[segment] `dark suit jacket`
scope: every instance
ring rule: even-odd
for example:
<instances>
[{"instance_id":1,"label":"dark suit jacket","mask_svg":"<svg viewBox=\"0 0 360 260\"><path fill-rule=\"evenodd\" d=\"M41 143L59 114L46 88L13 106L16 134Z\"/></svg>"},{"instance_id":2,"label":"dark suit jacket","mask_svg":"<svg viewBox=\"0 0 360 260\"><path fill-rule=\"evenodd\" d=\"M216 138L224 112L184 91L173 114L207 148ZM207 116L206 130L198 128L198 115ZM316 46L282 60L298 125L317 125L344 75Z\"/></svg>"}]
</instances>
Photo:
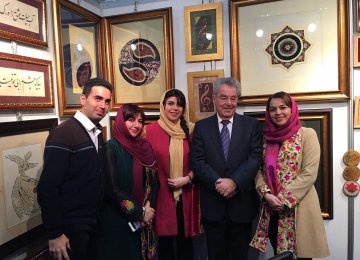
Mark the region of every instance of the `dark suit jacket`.
<instances>
[{"instance_id":1,"label":"dark suit jacket","mask_svg":"<svg viewBox=\"0 0 360 260\"><path fill-rule=\"evenodd\" d=\"M195 128L191 145L191 163L194 174L200 185L200 203L202 216L209 220L215 221L219 221L227 214L233 222L240 223L246 223L251 221L257 216L259 202L255 187L254 179L261 164L262 158L262 134L257 120L253 118L236 114L234 116L229 151L227 161L225 159L221 142L217 118L216 113L215 115L197 122ZM215 183L218 178L231 178L237 185L238 192L234 197L227 199L216 192Z\"/></svg>"}]
</instances>

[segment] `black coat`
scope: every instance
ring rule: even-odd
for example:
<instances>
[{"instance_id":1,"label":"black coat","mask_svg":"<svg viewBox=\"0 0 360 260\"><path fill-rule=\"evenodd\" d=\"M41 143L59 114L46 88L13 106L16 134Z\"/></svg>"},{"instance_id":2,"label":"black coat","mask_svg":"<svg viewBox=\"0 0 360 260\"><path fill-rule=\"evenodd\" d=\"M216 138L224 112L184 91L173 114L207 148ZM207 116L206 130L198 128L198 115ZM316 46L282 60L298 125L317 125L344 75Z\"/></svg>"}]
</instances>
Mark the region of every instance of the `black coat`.
<instances>
[{"instance_id":1,"label":"black coat","mask_svg":"<svg viewBox=\"0 0 360 260\"><path fill-rule=\"evenodd\" d=\"M259 204L259 200L255 188L254 179L262 162L262 134L257 120L253 118L236 114L234 116L230 144L227 161L225 159L221 142L218 124L217 115L215 115L197 122L195 128L191 145L191 162L195 177L199 181L200 191L200 200L202 216L211 221L219 221L227 214L233 222L240 223L247 223L252 221L257 215ZM215 183L218 178L231 178L237 185L238 192L231 198L227 199L216 192Z\"/></svg>"}]
</instances>

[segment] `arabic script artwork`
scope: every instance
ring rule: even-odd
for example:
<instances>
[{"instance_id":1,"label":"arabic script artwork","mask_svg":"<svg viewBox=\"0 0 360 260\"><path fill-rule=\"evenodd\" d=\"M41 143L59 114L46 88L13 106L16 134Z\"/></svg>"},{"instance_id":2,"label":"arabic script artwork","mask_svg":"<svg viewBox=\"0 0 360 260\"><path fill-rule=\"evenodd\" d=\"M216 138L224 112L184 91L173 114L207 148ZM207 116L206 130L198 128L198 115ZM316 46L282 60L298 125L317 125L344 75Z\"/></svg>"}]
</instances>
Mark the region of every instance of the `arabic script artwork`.
<instances>
[{"instance_id":1,"label":"arabic script artwork","mask_svg":"<svg viewBox=\"0 0 360 260\"><path fill-rule=\"evenodd\" d=\"M21 1L11 0L7 1L0 1L0 19L1 23L35 33L39 33L39 22L38 9L32 6Z\"/></svg>"},{"instance_id":2,"label":"arabic script artwork","mask_svg":"<svg viewBox=\"0 0 360 260\"><path fill-rule=\"evenodd\" d=\"M24 146L3 150L3 167L4 177L5 199L7 211L7 227L9 228L23 221L27 220L31 217L41 212L37 200L37 186L42 164L41 153L41 144L33 144Z\"/></svg>"},{"instance_id":3,"label":"arabic script artwork","mask_svg":"<svg viewBox=\"0 0 360 260\"><path fill-rule=\"evenodd\" d=\"M290 69L293 64L305 61L305 53L311 45L308 41L305 40L304 30L293 30L291 27L287 26L280 32L271 34L271 44L266 48L266 52L270 53L272 63L273 65L282 64L286 69Z\"/></svg>"},{"instance_id":4,"label":"arabic script artwork","mask_svg":"<svg viewBox=\"0 0 360 260\"><path fill-rule=\"evenodd\" d=\"M0 67L1 72L0 77L0 96L20 96L45 97L45 83L44 72L38 71L31 71L12 68Z\"/></svg>"}]
</instances>

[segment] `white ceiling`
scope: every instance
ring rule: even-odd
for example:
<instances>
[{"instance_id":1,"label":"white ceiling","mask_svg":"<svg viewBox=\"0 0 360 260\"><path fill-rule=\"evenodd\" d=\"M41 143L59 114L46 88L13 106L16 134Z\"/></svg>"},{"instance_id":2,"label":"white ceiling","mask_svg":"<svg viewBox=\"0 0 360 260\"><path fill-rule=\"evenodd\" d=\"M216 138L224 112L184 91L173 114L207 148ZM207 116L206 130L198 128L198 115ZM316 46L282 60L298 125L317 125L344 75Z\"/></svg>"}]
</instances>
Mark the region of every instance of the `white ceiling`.
<instances>
[{"instance_id":1,"label":"white ceiling","mask_svg":"<svg viewBox=\"0 0 360 260\"><path fill-rule=\"evenodd\" d=\"M167 0L80 0L91 4L97 7L104 9L118 7L127 6L131 6L135 5L135 2L137 2L137 4L141 4L145 3L163 1L169 1Z\"/></svg>"}]
</instances>

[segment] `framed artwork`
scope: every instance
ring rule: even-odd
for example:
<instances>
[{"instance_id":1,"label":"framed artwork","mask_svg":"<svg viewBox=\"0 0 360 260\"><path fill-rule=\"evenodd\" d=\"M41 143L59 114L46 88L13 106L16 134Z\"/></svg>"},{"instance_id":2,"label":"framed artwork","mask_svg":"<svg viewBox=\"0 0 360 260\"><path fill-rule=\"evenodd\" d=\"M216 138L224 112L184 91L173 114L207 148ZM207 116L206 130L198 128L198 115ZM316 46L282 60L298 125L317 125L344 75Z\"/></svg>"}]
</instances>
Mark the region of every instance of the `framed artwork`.
<instances>
[{"instance_id":1,"label":"framed artwork","mask_svg":"<svg viewBox=\"0 0 360 260\"><path fill-rule=\"evenodd\" d=\"M19 248L29 244L42 235L45 234L41 232L41 212L37 200L37 196L36 189L43 165L43 154L46 140L49 134L50 130L57 126L58 119L50 119L26 121L8 122L0 124L0 213L0 258Z\"/></svg>"},{"instance_id":2,"label":"framed artwork","mask_svg":"<svg viewBox=\"0 0 360 260\"><path fill-rule=\"evenodd\" d=\"M150 124L156 121L160 118L159 115L145 115L145 125L146 125ZM116 116L110 116L110 137L112 137L113 126L114 126Z\"/></svg>"},{"instance_id":3,"label":"framed artwork","mask_svg":"<svg viewBox=\"0 0 360 260\"><path fill-rule=\"evenodd\" d=\"M47 46L46 16L46 0L8 0L0 2L0 37L14 41L18 41L34 45L43 46Z\"/></svg>"},{"instance_id":4,"label":"framed artwork","mask_svg":"<svg viewBox=\"0 0 360 260\"><path fill-rule=\"evenodd\" d=\"M356 96L354 102L354 123L353 121L354 126L352 127L356 128L360 128L360 96Z\"/></svg>"},{"instance_id":5,"label":"framed artwork","mask_svg":"<svg viewBox=\"0 0 360 260\"><path fill-rule=\"evenodd\" d=\"M304 127L312 128L316 131L321 149L321 154L318 172L317 179L314 185L318 193L321 211L324 219L333 219L333 200L332 196L333 192L332 187L333 180L332 161L332 109L325 109L323 110L307 110L299 111L299 117ZM265 112L246 112L245 115L257 118L260 122L263 128L265 125Z\"/></svg>"},{"instance_id":6,"label":"framed artwork","mask_svg":"<svg viewBox=\"0 0 360 260\"><path fill-rule=\"evenodd\" d=\"M353 65L355 67L360 67L360 51L359 53L360 47L360 33L355 33L353 37L353 48L354 46Z\"/></svg>"},{"instance_id":7,"label":"framed artwork","mask_svg":"<svg viewBox=\"0 0 360 260\"><path fill-rule=\"evenodd\" d=\"M60 116L68 115L72 115L81 107L80 102L80 96L85 83L89 78L101 77L105 69L104 46L100 40L104 38L101 22L101 17L96 15L81 7L67 0L54 0L53 7L54 31L57 79L59 110Z\"/></svg>"},{"instance_id":8,"label":"framed artwork","mask_svg":"<svg viewBox=\"0 0 360 260\"><path fill-rule=\"evenodd\" d=\"M109 50L108 59L108 78L114 87L112 109L117 110L121 104L130 103L136 104L145 109L158 109L161 95L168 89L173 88L175 83L174 78L172 23L172 8L161 9L122 15L108 18L106 19L107 37L107 50Z\"/></svg>"},{"instance_id":9,"label":"framed artwork","mask_svg":"<svg viewBox=\"0 0 360 260\"><path fill-rule=\"evenodd\" d=\"M345 0L320 0L316 1L308 0L230 0L230 28L231 60L232 76L241 82L241 94L238 102L245 104L261 104L265 103L269 95L279 91L284 91L290 93L299 101L330 101L347 100L350 95L350 85L349 72L350 68L349 53L349 3Z\"/></svg>"},{"instance_id":10,"label":"framed artwork","mask_svg":"<svg viewBox=\"0 0 360 260\"><path fill-rule=\"evenodd\" d=\"M213 90L215 81L219 78L224 77L224 70L214 70L216 71L187 72L188 90L188 96L189 118L191 122L195 122L199 120L210 116L215 113L215 107L213 101L213 96L214 92Z\"/></svg>"},{"instance_id":11,"label":"framed artwork","mask_svg":"<svg viewBox=\"0 0 360 260\"><path fill-rule=\"evenodd\" d=\"M3 53L0 52L0 109L23 109L46 108L54 107L53 88L52 65L51 61L26 57L18 55Z\"/></svg>"},{"instance_id":12,"label":"framed artwork","mask_svg":"<svg viewBox=\"0 0 360 260\"><path fill-rule=\"evenodd\" d=\"M186 6L184 8L185 32L186 62L192 62L212 60L219 60L223 59L222 15L222 2L217 3L201 4L200 5Z\"/></svg>"},{"instance_id":13,"label":"framed artwork","mask_svg":"<svg viewBox=\"0 0 360 260\"><path fill-rule=\"evenodd\" d=\"M356 16L355 23L356 21L355 27L357 32L360 32L360 0L355 0L355 18Z\"/></svg>"}]
</instances>

